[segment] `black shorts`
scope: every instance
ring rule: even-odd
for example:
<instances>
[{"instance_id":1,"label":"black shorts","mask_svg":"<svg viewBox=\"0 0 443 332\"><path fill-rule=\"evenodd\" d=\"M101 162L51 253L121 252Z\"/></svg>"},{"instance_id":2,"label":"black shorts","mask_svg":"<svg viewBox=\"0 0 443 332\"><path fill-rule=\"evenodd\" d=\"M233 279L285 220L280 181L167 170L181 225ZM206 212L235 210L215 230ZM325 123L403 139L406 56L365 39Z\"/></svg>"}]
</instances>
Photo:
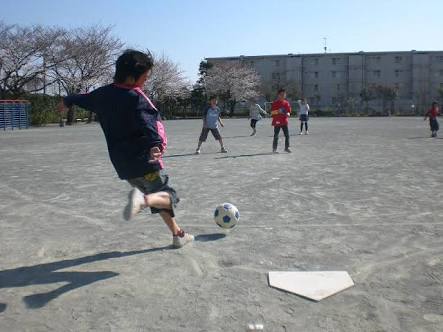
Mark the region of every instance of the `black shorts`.
<instances>
[{"instance_id":1,"label":"black shorts","mask_svg":"<svg viewBox=\"0 0 443 332\"><path fill-rule=\"evenodd\" d=\"M216 140L220 140L221 139L221 135L219 129L217 128L202 128L202 131L199 139L201 142L205 142L207 138L210 131Z\"/></svg>"},{"instance_id":2,"label":"black shorts","mask_svg":"<svg viewBox=\"0 0 443 332\"><path fill-rule=\"evenodd\" d=\"M254 119L252 119L251 118L250 123L251 128L255 128L254 129L256 128L256 123L257 125L258 120Z\"/></svg>"},{"instance_id":3,"label":"black shorts","mask_svg":"<svg viewBox=\"0 0 443 332\"><path fill-rule=\"evenodd\" d=\"M171 209L163 209L151 208L151 213L155 214L164 211L168 212L173 218L175 216L174 209L179 201L179 199L174 189L168 185L169 177L163 170L154 172L145 174L145 176L137 178L129 179L127 180L132 186L137 188L141 191L146 195L161 192L165 192L169 194L171 201Z\"/></svg>"},{"instance_id":4,"label":"black shorts","mask_svg":"<svg viewBox=\"0 0 443 332\"><path fill-rule=\"evenodd\" d=\"M308 115L306 114L301 114L299 118L301 122L307 122L309 119Z\"/></svg>"}]
</instances>

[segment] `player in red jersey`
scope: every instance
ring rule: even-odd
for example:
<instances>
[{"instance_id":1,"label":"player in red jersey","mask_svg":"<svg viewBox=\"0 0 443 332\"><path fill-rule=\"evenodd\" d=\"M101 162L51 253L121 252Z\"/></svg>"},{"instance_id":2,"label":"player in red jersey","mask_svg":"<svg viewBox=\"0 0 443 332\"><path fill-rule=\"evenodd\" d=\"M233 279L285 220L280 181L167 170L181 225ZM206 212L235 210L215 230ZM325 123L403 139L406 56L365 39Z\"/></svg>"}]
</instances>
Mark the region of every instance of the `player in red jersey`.
<instances>
[{"instance_id":1,"label":"player in red jersey","mask_svg":"<svg viewBox=\"0 0 443 332\"><path fill-rule=\"evenodd\" d=\"M278 89L278 99L273 102L271 107L272 125L274 128L273 153L278 153L277 150L279 135L281 129L285 136L285 151L291 154L289 138L288 120L290 116L291 111L291 107L289 103L286 99L286 91L283 89Z\"/></svg>"}]
</instances>

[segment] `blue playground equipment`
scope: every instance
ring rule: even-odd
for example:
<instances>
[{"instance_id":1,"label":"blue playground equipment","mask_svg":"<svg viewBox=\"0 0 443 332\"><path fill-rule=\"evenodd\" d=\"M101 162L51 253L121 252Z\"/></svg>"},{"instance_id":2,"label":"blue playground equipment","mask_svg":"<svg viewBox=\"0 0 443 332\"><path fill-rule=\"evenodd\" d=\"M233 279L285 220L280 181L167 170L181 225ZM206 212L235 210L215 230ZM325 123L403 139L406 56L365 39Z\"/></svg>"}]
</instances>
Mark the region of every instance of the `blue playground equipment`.
<instances>
[{"instance_id":1,"label":"blue playground equipment","mask_svg":"<svg viewBox=\"0 0 443 332\"><path fill-rule=\"evenodd\" d=\"M0 100L0 129L6 130L7 129L25 129L29 128L30 124L30 118L29 114L31 107L30 101L24 100Z\"/></svg>"}]
</instances>

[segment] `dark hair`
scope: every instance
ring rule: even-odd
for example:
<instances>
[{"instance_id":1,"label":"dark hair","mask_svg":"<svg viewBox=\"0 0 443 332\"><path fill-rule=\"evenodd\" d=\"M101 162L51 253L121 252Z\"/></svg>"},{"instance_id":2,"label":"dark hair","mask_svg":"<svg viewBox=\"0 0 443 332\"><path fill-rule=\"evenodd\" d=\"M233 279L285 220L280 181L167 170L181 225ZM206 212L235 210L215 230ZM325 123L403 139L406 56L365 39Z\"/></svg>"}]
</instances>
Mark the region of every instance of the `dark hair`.
<instances>
[{"instance_id":1,"label":"dark hair","mask_svg":"<svg viewBox=\"0 0 443 332\"><path fill-rule=\"evenodd\" d=\"M285 92L287 91L283 88L279 88L281 89L278 89L278 94L283 93L281 92Z\"/></svg>"},{"instance_id":2,"label":"dark hair","mask_svg":"<svg viewBox=\"0 0 443 332\"><path fill-rule=\"evenodd\" d=\"M116 68L114 78L115 82L119 83L123 83L129 76L135 79L133 80L138 80L144 73L148 71L153 67L154 63L153 58L150 52L146 53L130 49L124 51L122 55L120 55L116 62Z\"/></svg>"},{"instance_id":3,"label":"dark hair","mask_svg":"<svg viewBox=\"0 0 443 332\"><path fill-rule=\"evenodd\" d=\"M435 101L433 102L432 103L432 107L440 105L439 104L439 103Z\"/></svg>"},{"instance_id":4,"label":"dark hair","mask_svg":"<svg viewBox=\"0 0 443 332\"><path fill-rule=\"evenodd\" d=\"M216 95L212 95L209 97L209 101L216 99L217 99L217 96Z\"/></svg>"}]
</instances>

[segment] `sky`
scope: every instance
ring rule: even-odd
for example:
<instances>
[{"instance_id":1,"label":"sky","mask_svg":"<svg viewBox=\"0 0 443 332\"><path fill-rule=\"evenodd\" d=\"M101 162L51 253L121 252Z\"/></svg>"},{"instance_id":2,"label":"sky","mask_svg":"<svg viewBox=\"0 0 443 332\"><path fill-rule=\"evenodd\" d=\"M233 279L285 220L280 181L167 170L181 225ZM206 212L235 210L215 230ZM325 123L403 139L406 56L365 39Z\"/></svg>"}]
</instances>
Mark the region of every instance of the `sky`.
<instances>
[{"instance_id":1,"label":"sky","mask_svg":"<svg viewBox=\"0 0 443 332\"><path fill-rule=\"evenodd\" d=\"M0 0L0 20L9 24L61 26L71 28L95 25L112 26L115 34L130 48L149 49L157 53L163 53L179 64L191 81L197 80L199 62L206 57L299 53L321 53L326 36L329 52L384 51L443 50L443 0L321 0L218 0L81 0Z\"/></svg>"}]
</instances>

